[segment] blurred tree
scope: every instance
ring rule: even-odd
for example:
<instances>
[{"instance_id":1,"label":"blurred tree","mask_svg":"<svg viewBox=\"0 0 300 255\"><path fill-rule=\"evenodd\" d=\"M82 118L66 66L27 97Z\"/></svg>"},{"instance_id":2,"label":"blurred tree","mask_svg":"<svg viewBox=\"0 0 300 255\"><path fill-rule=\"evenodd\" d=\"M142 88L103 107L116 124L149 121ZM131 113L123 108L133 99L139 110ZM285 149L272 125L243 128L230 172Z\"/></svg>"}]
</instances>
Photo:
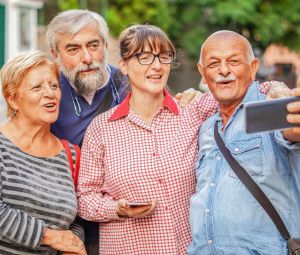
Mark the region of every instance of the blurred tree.
<instances>
[{"instance_id":1,"label":"blurred tree","mask_svg":"<svg viewBox=\"0 0 300 255\"><path fill-rule=\"evenodd\" d=\"M242 34L256 47L264 49L271 43L278 43L283 44L294 50L300 50L300 1L288 0L225 0L221 1L215 0L169 0L170 7L171 5L176 18L175 28L169 31L172 37L179 41L190 56L194 57L198 56L200 47L207 36L216 31L222 29L230 29Z\"/></svg>"},{"instance_id":2,"label":"blurred tree","mask_svg":"<svg viewBox=\"0 0 300 255\"><path fill-rule=\"evenodd\" d=\"M290 0L146 0L142 1L138 0L64 0L52 1L48 0L45 5L44 10L44 20L46 25L56 13L63 10L74 8L87 8L91 10L102 14L105 18L112 34L116 37L127 26L137 23L149 23L159 26L167 32L178 47L184 49L190 57L197 58L198 56L200 47L207 36L216 31L222 29L230 29L242 34L255 46L263 50L271 43L277 43L285 45L294 50L300 50L300 1Z\"/></svg>"},{"instance_id":3,"label":"blurred tree","mask_svg":"<svg viewBox=\"0 0 300 255\"><path fill-rule=\"evenodd\" d=\"M76 9L80 8L80 2L82 1L74 0L59 0L57 1L58 5L58 8L59 6L60 11L63 11L71 9Z\"/></svg>"},{"instance_id":4,"label":"blurred tree","mask_svg":"<svg viewBox=\"0 0 300 255\"><path fill-rule=\"evenodd\" d=\"M133 24L140 23L148 23L159 26L166 31L169 31L173 25L174 19L168 4L167 0L147 0L143 1L137 0L110 0L108 4L108 8L106 14L106 19L108 23L109 28L113 35L118 36L121 31L128 26Z\"/></svg>"}]
</instances>

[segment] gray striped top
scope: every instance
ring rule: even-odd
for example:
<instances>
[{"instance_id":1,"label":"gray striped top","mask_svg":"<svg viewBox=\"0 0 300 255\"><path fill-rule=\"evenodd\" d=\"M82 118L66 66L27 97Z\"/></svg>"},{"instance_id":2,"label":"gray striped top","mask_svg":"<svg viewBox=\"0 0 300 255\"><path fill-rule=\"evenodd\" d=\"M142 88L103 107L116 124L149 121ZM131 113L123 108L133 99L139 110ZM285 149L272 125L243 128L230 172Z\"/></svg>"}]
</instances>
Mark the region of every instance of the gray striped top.
<instances>
[{"instance_id":1,"label":"gray striped top","mask_svg":"<svg viewBox=\"0 0 300 255\"><path fill-rule=\"evenodd\" d=\"M54 157L35 157L23 152L0 132L0 255L20 254L24 255L37 254L57 254L57 252L50 248L40 244L43 237L44 227L64 230L69 229L76 216L77 208L76 196L67 158L66 154L64 150ZM70 146L74 159L75 151L72 145Z\"/></svg>"}]
</instances>

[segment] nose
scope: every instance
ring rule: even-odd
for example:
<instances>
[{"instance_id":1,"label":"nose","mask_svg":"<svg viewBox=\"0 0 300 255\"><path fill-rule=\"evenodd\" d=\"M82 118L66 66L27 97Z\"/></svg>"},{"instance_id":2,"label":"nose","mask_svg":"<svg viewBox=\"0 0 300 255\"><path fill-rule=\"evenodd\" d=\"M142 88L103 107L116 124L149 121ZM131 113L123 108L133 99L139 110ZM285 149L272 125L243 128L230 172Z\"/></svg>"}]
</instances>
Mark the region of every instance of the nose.
<instances>
[{"instance_id":1,"label":"nose","mask_svg":"<svg viewBox=\"0 0 300 255\"><path fill-rule=\"evenodd\" d=\"M47 84L44 88L44 92L46 96L50 98L54 98L55 93L54 92L54 91L51 86L51 84Z\"/></svg>"},{"instance_id":2,"label":"nose","mask_svg":"<svg viewBox=\"0 0 300 255\"><path fill-rule=\"evenodd\" d=\"M155 55L154 60L152 64L152 67L156 69L162 68L161 67L161 61L160 63L159 58L160 57L156 56Z\"/></svg>"},{"instance_id":3,"label":"nose","mask_svg":"<svg viewBox=\"0 0 300 255\"><path fill-rule=\"evenodd\" d=\"M230 68L229 68L227 63L224 61L223 60L220 64L219 69L219 73L225 77L229 75L230 71Z\"/></svg>"},{"instance_id":4,"label":"nose","mask_svg":"<svg viewBox=\"0 0 300 255\"><path fill-rule=\"evenodd\" d=\"M82 63L88 64L88 65L92 63L92 56L88 49L84 48L86 49L83 49L82 58Z\"/></svg>"}]
</instances>

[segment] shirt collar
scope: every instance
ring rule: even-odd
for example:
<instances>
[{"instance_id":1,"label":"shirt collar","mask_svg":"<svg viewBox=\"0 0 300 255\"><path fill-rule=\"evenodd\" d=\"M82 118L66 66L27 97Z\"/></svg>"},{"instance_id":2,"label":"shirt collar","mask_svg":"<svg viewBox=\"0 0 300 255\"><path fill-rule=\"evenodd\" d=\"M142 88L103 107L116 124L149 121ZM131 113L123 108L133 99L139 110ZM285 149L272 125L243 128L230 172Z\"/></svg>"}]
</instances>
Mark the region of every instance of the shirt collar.
<instances>
[{"instance_id":1,"label":"shirt collar","mask_svg":"<svg viewBox=\"0 0 300 255\"><path fill-rule=\"evenodd\" d=\"M129 93L126 97L123 102L116 107L116 109L109 119L111 121L116 120L120 118L128 115L130 110L129 103L131 95L131 93ZM164 89L163 94L164 92L164 97L163 106L169 109L169 111L177 115L179 114L179 111L177 105L174 100L166 89Z\"/></svg>"},{"instance_id":2,"label":"shirt collar","mask_svg":"<svg viewBox=\"0 0 300 255\"><path fill-rule=\"evenodd\" d=\"M245 95L241 103L237 106L228 123L230 122L232 118L238 111L238 110L243 108L245 102L254 101L260 100L259 99L259 93L260 95L259 88L259 82L257 81L253 81L249 86ZM217 119L218 121L222 121L222 118L220 112L219 112ZM218 110L220 111L220 109Z\"/></svg>"}]
</instances>

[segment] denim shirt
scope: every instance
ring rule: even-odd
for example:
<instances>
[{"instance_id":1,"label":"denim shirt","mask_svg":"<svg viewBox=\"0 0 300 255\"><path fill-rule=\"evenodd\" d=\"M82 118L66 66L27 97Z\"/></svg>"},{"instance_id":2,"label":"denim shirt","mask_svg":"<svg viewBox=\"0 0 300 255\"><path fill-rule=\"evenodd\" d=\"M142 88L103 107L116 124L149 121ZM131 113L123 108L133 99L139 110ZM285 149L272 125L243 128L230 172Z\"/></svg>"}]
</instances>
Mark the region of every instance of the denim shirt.
<instances>
[{"instance_id":1,"label":"denim shirt","mask_svg":"<svg viewBox=\"0 0 300 255\"><path fill-rule=\"evenodd\" d=\"M199 153L196 165L196 176L197 180L196 193L191 197L190 206L190 220L192 236L192 242L188 248L188 254L206 255L210 254L217 255L246 255L250 254L279 255L287 255L286 242L280 234L274 224L266 213L237 177L224 158L216 144L213 133L214 123L218 121L218 130L222 138L234 157L247 171L265 193L279 213L292 237L300 237L300 147L298 143L293 144L284 140L280 132L265 132L250 134L245 134L244 121L243 103L251 101L264 100L264 96L260 94L257 82L253 82L248 91L243 101L231 117L223 131L222 120L219 113L215 114L202 124L199 134Z\"/></svg>"}]
</instances>

